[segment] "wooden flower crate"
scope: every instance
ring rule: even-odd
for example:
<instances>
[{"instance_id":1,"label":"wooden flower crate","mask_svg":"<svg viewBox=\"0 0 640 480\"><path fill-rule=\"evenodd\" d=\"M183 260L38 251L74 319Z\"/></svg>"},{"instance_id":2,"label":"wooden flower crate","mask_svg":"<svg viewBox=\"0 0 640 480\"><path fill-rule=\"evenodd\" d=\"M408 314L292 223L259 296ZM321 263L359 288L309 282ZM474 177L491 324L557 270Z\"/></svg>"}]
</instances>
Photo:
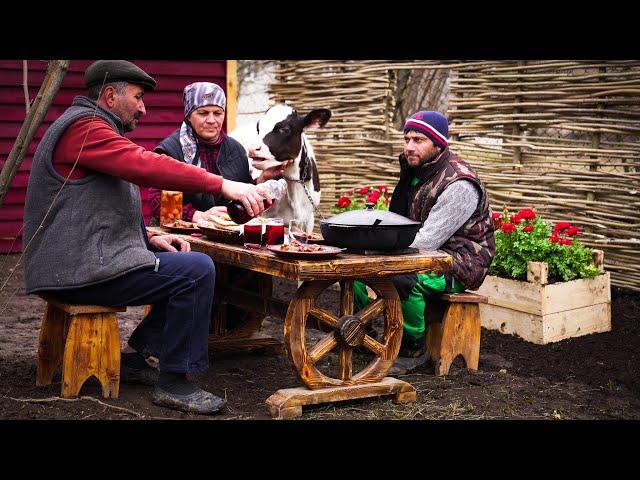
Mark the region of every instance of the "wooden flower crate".
<instances>
[{"instance_id":1,"label":"wooden flower crate","mask_svg":"<svg viewBox=\"0 0 640 480\"><path fill-rule=\"evenodd\" d=\"M611 331L611 311L610 274L604 271L604 253L599 250L594 250L594 259L597 267L603 273L596 277L549 284L547 276L548 266L543 262L528 262L527 282L491 276L487 276L477 293L488 296L488 303L480 305L481 325L488 329L498 330L503 333L517 335L528 341L538 344L545 344L588 334Z\"/></svg>"}]
</instances>

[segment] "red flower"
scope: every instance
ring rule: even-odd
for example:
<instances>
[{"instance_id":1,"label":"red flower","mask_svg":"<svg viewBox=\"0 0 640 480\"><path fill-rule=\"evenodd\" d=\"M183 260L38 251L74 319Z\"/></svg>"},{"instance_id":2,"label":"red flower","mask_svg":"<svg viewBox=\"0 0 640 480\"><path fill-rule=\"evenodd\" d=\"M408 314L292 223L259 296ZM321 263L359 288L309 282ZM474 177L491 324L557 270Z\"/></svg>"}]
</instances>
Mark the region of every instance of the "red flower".
<instances>
[{"instance_id":1,"label":"red flower","mask_svg":"<svg viewBox=\"0 0 640 480\"><path fill-rule=\"evenodd\" d=\"M579 234L579 228L575 226L572 226L567 229L566 234L569 236L574 236Z\"/></svg>"},{"instance_id":2,"label":"red flower","mask_svg":"<svg viewBox=\"0 0 640 480\"><path fill-rule=\"evenodd\" d=\"M388 190L388 185L381 185L379 186L378 187L378 191L382 193L386 193Z\"/></svg>"},{"instance_id":3,"label":"red flower","mask_svg":"<svg viewBox=\"0 0 640 480\"><path fill-rule=\"evenodd\" d=\"M573 244L573 240L569 238L563 238L559 240L562 245L571 245Z\"/></svg>"},{"instance_id":4,"label":"red flower","mask_svg":"<svg viewBox=\"0 0 640 480\"><path fill-rule=\"evenodd\" d=\"M528 225L523 228L524 233L525 232L530 232L534 230L533 226L532 225Z\"/></svg>"},{"instance_id":5,"label":"red flower","mask_svg":"<svg viewBox=\"0 0 640 480\"><path fill-rule=\"evenodd\" d=\"M517 215L512 215L510 219L512 223L517 224L519 224L520 223L522 219L519 215L520 214L515 214Z\"/></svg>"},{"instance_id":6,"label":"red flower","mask_svg":"<svg viewBox=\"0 0 640 480\"><path fill-rule=\"evenodd\" d=\"M385 196L385 203L387 206L388 207L390 203L390 198L389 196Z\"/></svg>"},{"instance_id":7,"label":"red flower","mask_svg":"<svg viewBox=\"0 0 640 480\"><path fill-rule=\"evenodd\" d=\"M364 195L368 194L371 188L370 186L365 186L367 187L361 187L358 191L359 194Z\"/></svg>"},{"instance_id":8,"label":"red flower","mask_svg":"<svg viewBox=\"0 0 640 480\"><path fill-rule=\"evenodd\" d=\"M571 224L567 222L557 222L553 229L554 232L561 232L571 227Z\"/></svg>"},{"instance_id":9,"label":"red flower","mask_svg":"<svg viewBox=\"0 0 640 480\"><path fill-rule=\"evenodd\" d=\"M514 224L510 223L506 223L502 225L501 228L503 231L504 232L508 234L516 230L516 226Z\"/></svg>"},{"instance_id":10,"label":"red flower","mask_svg":"<svg viewBox=\"0 0 640 480\"><path fill-rule=\"evenodd\" d=\"M560 239L556 234L552 234L549 238L549 240L553 243L557 243L561 240Z\"/></svg>"},{"instance_id":11,"label":"red flower","mask_svg":"<svg viewBox=\"0 0 640 480\"><path fill-rule=\"evenodd\" d=\"M338 199L337 206L343 208L348 207L351 203L350 197L342 196Z\"/></svg>"},{"instance_id":12,"label":"red flower","mask_svg":"<svg viewBox=\"0 0 640 480\"><path fill-rule=\"evenodd\" d=\"M493 221L496 222L500 219L502 215L499 213L493 213L492 216Z\"/></svg>"},{"instance_id":13,"label":"red flower","mask_svg":"<svg viewBox=\"0 0 640 480\"><path fill-rule=\"evenodd\" d=\"M366 199L366 203L377 203L380 197L380 195L375 195L373 194L377 192L373 192L373 193L369 195Z\"/></svg>"},{"instance_id":14,"label":"red flower","mask_svg":"<svg viewBox=\"0 0 640 480\"><path fill-rule=\"evenodd\" d=\"M518 212L517 216L522 219L528 220L532 220L536 218L536 213L531 209L523 209Z\"/></svg>"}]
</instances>

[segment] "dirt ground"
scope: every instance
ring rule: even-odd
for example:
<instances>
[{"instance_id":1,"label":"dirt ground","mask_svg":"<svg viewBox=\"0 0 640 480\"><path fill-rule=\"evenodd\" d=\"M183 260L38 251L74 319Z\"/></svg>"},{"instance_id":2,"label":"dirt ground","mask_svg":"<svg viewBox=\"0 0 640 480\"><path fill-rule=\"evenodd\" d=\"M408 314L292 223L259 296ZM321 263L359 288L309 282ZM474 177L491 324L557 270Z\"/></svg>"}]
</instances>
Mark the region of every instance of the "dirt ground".
<instances>
[{"instance_id":1,"label":"dirt ground","mask_svg":"<svg viewBox=\"0 0 640 480\"><path fill-rule=\"evenodd\" d=\"M640 295L614 287L612 294L612 331L567 340L543 346L532 344L513 336L482 329L479 371L475 372L464 369L461 359L456 361L446 377L435 377L430 363L409 375L397 377L412 384L417 389L417 402L396 405L389 396L304 407L302 420L435 419L582 419L640 419L640 324L637 313L640 309ZM50 420L186 419L211 420L271 419L264 401L279 389L302 386L285 353L269 354L252 352L212 357L209 371L193 378L199 386L227 398L228 404L224 412L212 417L183 413L156 406L150 401L151 387L121 385L119 399L103 399L97 381L89 380L82 389L79 399L61 399L59 375L50 386L35 386L38 335L45 303L40 298L24 294L22 268L11 270L18 262L19 255L0 256L0 286L13 274L0 293L0 420ZM143 307L133 307L118 316L123 343L142 316ZM283 339L282 320L268 316L262 330L279 339ZM274 283L275 296L289 299L296 284L278 279ZM324 305L337 305L338 291L327 291L320 299Z\"/></svg>"}]
</instances>

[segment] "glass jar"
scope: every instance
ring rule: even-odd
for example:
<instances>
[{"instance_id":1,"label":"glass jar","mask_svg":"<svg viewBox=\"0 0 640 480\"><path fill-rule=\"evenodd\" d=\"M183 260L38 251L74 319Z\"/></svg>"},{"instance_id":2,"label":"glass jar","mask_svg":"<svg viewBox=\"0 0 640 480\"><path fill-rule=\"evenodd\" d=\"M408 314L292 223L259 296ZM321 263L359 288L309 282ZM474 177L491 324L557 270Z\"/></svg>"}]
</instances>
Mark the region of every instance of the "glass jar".
<instances>
[{"instance_id":1,"label":"glass jar","mask_svg":"<svg viewBox=\"0 0 640 480\"><path fill-rule=\"evenodd\" d=\"M180 220L182 217L183 201L183 193L179 191L169 191L163 190L161 193L160 220L160 226L173 224L176 220Z\"/></svg>"}]
</instances>

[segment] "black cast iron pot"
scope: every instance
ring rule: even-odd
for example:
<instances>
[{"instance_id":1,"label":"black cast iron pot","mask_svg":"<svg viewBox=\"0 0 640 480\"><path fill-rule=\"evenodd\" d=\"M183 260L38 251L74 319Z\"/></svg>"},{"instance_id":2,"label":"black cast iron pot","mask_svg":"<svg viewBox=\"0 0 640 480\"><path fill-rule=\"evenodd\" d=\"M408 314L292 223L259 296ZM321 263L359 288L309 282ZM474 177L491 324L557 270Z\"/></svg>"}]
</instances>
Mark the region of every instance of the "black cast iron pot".
<instances>
[{"instance_id":1,"label":"black cast iron pot","mask_svg":"<svg viewBox=\"0 0 640 480\"><path fill-rule=\"evenodd\" d=\"M374 204L368 204L366 209L348 211L320 221L321 232L327 244L348 249L361 250L393 250L407 248L413 241L422 223L392 212L373 209Z\"/></svg>"}]
</instances>

